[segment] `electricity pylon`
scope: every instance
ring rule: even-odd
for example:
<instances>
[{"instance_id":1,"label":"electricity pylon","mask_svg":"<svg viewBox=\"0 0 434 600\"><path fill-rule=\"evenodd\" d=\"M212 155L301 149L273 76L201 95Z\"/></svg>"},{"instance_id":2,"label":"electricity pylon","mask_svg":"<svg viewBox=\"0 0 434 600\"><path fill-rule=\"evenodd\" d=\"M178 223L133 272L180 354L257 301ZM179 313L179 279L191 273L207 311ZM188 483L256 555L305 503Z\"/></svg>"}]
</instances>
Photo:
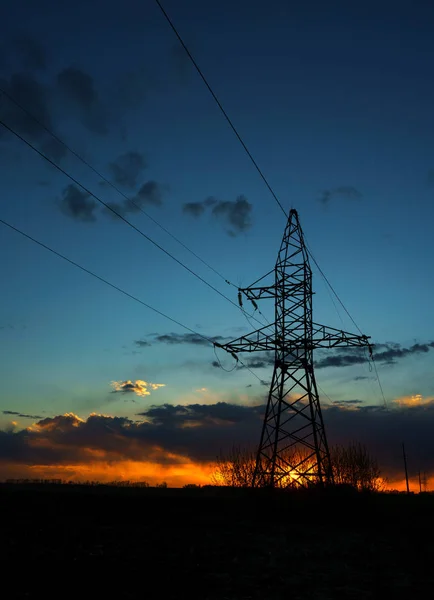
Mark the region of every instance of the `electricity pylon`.
<instances>
[{"instance_id":1,"label":"electricity pylon","mask_svg":"<svg viewBox=\"0 0 434 600\"><path fill-rule=\"evenodd\" d=\"M236 356L237 352L274 352L274 368L256 461L252 485L256 487L307 486L315 483L324 484L333 482L332 466L314 372L313 350L317 348L356 347L371 347L368 336L347 333L312 321L312 274L297 211L291 209L274 269L248 287L239 290L240 305L242 294L257 308L256 300L275 299L275 322L225 344L215 344ZM258 285L274 273L274 280L268 285ZM273 334L266 332L275 329Z\"/></svg>"}]
</instances>

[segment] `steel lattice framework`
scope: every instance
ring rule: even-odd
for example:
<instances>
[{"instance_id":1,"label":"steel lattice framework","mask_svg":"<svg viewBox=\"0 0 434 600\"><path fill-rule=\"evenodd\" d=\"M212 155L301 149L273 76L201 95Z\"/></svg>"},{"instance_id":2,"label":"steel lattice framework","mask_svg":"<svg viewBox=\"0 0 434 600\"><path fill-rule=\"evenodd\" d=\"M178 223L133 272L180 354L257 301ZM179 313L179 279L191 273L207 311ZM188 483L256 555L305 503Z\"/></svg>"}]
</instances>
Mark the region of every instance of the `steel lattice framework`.
<instances>
[{"instance_id":1,"label":"steel lattice framework","mask_svg":"<svg viewBox=\"0 0 434 600\"><path fill-rule=\"evenodd\" d=\"M333 480L330 456L314 371L313 350L317 348L327 348L365 346L371 348L368 336L353 334L312 322L312 273L297 210L291 209L274 269L248 287L238 290L257 307L256 300L275 299L275 320L272 326L268 325L225 344L216 344L235 355L239 352L274 352L274 368L256 461L256 465L252 485L256 487L305 486L315 483L324 484ZM258 285L274 273L274 280L268 285ZM274 334L266 333L274 329Z\"/></svg>"}]
</instances>

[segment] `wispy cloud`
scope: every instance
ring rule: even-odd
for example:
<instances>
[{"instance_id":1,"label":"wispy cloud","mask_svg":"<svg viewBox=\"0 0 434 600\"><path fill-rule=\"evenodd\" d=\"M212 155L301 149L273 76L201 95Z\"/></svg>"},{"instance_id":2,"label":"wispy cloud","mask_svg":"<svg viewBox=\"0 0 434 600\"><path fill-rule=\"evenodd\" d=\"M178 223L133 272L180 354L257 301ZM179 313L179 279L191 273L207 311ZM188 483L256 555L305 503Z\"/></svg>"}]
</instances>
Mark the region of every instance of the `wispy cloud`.
<instances>
[{"instance_id":1,"label":"wispy cloud","mask_svg":"<svg viewBox=\"0 0 434 600\"><path fill-rule=\"evenodd\" d=\"M2 414L6 415L10 415L17 416L21 418L39 420L44 418L42 416L25 414L20 412L7 410L2 410Z\"/></svg>"},{"instance_id":2,"label":"wispy cloud","mask_svg":"<svg viewBox=\"0 0 434 600\"><path fill-rule=\"evenodd\" d=\"M352 186L341 186L336 188L324 190L322 192L319 199L320 202L325 205L329 204L332 200L340 198L346 200L359 200L362 198L362 194L357 189Z\"/></svg>"},{"instance_id":3,"label":"wispy cloud","mask_svg":"<svg viewBox=\"0 0 434 600\"><path fill-rule=\"evenodd\" d=\"M377 346L384 349L380 351L374 351L374 357L376 362L392 365L398 361L412 355L425 354L434 348L434 340L423 344L417 343L407 348L395 343L388 343ZM320 359L315 364L316 368L337 367L343 367L365 363L367 359L366 354L363 348L355 348L342 350Z\"/></svg>"},{"instance_id":4,"label":"wispy cloud","mask_svg":"<svg viewBox=\"0 0 434 600\"><path fill-rule=\"evenodd\" d=\"M222 342L229 339L219 335L215 336L208 336L204 335L203 337L197 334L191 333L185 333L181 334L171 332L173 333L161 334L151 334L150 339L151 341L139 339L134 342L138 347L145 347L151 345L151 343L161 343L171 345L176 345L187 344L199 346L209 346L210 342Z\"/></svg>"}]
</instances>

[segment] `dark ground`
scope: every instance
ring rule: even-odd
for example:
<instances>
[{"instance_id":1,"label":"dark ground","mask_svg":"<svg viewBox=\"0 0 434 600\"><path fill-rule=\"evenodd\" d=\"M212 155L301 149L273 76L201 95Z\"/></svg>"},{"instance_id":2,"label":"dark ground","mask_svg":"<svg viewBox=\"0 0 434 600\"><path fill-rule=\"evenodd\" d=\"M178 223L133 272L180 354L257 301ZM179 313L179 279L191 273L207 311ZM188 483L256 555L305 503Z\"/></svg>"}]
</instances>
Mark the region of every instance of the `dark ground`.
<instances>
[{"instance_id":1,"label":"dark ground","mask_svg":"<svg viewBox=\"0 0 434 600\"><path fill-rule=\"evenodd\" d=\"M98 487L42 485L38 486L0 485L2 586L7 598L65 597L100 598L192 599L319 599L370 599L434 597L434 567L432 546L434 529L434 496L326 494L266 495L259 490L240 490L235 495L228 490L122 489Z\"/></svg>"}]
</instances>

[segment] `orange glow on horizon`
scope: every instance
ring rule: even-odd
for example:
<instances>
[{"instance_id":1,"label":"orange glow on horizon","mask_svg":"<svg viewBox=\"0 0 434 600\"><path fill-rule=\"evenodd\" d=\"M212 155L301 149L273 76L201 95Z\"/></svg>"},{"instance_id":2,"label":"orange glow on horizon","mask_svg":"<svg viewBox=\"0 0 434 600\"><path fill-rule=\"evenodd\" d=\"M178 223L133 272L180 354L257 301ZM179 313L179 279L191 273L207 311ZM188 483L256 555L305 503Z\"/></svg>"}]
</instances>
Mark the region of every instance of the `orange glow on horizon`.
<instances>
[{"instance_id":1,"label":"orange glow on horizon","mask_svg":"<svg viewBox=\"0 0 434 600\"><path fill-rule=\"evenodd\" d=\"M77 483L89 481L97 481L103 483L118 481L146 482L153 486L166 482L169 487L181 487L187 484L205 485L210 483L211 474L214 468L214 464L198 464L189 462L167 465L162 465L150 462L125 461L109 462L96 461L92 462L64 465L22 465L16 464L0 465L0 479L60 479Z\"/></svg>"},{"instance_id":2,"label":"orange glow on horizon","mask_svg":"<svg viewBox=\"0 0 434 600\"><path fill-rule=\"evenodd\" d=\"M183 457L155 449L155 456L164 454L167 464L161 464L149 461L120 460L116 461L104 460L101 451L87 449L86 462L64 465L24 465L16 463L0 464L0 480L13 479L60 479L77 483L91 481L105 483L117 481L146 482L153 486L166 482L169 487L181 487L187 484L205 485L214 483L211 477L215 469L215 463L197 463ZM388 492L393 491L406 492L406 479L390 479L385 482L384 491ZM410 492L419 493L419 482L418 477L413 477L409 480ZM292 481L298 480L299 476L296 472L287 474ZM430 491L430 479L428 474L428 478L426 491Z\"/></svg>"}]
</instances>

